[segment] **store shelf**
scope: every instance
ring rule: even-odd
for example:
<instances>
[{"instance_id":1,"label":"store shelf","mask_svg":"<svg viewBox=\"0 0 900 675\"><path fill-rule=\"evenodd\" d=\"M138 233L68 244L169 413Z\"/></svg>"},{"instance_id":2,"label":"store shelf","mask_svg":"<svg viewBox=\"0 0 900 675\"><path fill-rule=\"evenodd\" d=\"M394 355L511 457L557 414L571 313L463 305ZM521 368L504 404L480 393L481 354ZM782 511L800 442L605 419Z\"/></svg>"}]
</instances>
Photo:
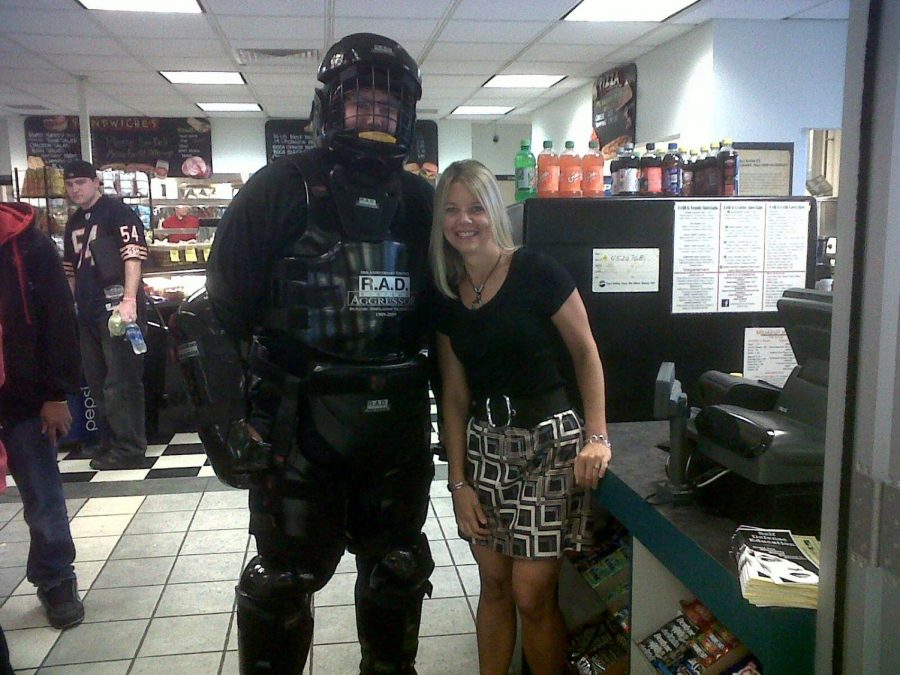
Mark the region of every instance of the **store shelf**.
<instances>
[{"instance_id":1,"label":"store shelf","mask_svg":"<svg viewBox=\"0 0 900 675\"><path fill-rule=\"evenodd\" d=\"M610 424L610 436L628 451L620 453L598 490L600 501L657 560L716 616L762 663L767 672L800 674L813 673L816 613L810 609L755 607L743 599L735 566L729 555L730 538L738 524L726 518L709 514L694 505L677 506L652 504L647 498L657 490L657 484L665 479L664 467L666 455L654 446L669 437L666 421ZM634 635L639 636L640 616L635 612L631 615ZM636 569L631 580L633 589L644 583Z\"/></svg>"}]
</instances>

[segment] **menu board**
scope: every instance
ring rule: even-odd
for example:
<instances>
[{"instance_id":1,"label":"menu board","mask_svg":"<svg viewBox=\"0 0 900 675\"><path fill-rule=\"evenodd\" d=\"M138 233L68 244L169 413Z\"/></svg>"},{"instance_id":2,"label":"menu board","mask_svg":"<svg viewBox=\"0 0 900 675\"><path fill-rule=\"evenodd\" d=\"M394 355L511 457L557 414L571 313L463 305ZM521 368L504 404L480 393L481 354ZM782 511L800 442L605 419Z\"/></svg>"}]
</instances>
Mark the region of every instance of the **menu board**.
<instances>
[{"instance_id":1,"label":"menu board","mask_svg":"<svg viewBox=\"0 0 900 675\"><path fill-rule=\"evenodd\" d=\"M213 173L212 160L211 126L208 119L195 117L184 118L136 117L91 117L91 143L94 163L101 168L126 168L153 173L160 177L180 177L207 178Z\"/></svg>"},{"instance_id":2,"label":"menu board","mask_svg":"<svg viewBox=\"0 0 900 675\"><path fill-rule=\"evenodd\" d=\"M308 129L310 123L309 119L272 119L265 122L265 138L267 162L270 163L280 157L293 154L297 154L314 147L315 143L313 135Z\"/></svg>"},{"instance_id":3,"label":"menu board","mask_svg":"<svg viewBox=\"0 0 900 675\"><path fill-rule=\"evenodd\" d=\"M740 169L740 196L788 196L792 194L793 167L793 156L794 144L789 142L773 143L749 142L745 143L734 143L733 147L739 153Z\"/></svg>"},{"instance_id":4,"label":"menu board","mask_svg":"<svg viewBox=\"0 0 900 675\"><path fill-rule=\"evenodd\" d=\"M619 149L629 142L634 142L636 117L636 85L637 71L636 64L632 63L609 70L600 75L592 88L592 119L595 132L600 141L602 154L607 161L615 158Z\"/></svg>"},{"instance_id":5,"label":"menu board","mask_svg":"<svg viewBox=\"0 0 900 675\"><path fill-rule=\"evenodd\" d=\"M67 163L82 158L79 118L75 116L56 115L58 116L28 116L24 120L26 153L29 157L38 157L43 160L44 165L62 167Z\"/></svg>"}]
</instances>

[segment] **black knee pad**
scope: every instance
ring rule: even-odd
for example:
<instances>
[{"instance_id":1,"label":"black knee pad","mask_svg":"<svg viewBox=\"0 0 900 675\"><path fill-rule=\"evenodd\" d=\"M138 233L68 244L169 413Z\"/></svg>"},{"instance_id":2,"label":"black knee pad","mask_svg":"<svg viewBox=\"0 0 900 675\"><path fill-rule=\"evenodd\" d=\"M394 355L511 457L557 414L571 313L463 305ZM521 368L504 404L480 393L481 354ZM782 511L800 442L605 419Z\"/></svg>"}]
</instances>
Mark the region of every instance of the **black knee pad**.
<instances>
[{"instance_id":1,"label":"black knee pad","mask_svg":"<svg viewBox=\"0 0 900 675\"><path fill-rule=\"evenodd\" d=\"M396 545L373 564L368 561L362 561L360 573L367 575L363 593L366 598L380 606L394 608L420 603L424 595L430 595L432 588L429 578L435 567L427 539L422 533L414 544Z\"/></svg>"}]
</instances>

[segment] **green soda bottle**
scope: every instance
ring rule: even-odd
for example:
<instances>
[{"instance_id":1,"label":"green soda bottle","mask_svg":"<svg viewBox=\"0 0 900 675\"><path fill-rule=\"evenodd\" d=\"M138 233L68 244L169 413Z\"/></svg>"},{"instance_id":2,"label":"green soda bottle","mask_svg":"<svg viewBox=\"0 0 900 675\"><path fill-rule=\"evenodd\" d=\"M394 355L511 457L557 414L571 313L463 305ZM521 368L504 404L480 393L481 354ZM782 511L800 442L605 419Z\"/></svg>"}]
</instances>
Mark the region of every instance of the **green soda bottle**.
<instances>
[{"instance_id":1,"label":"green soda bottle","mask_svg":"<svg viewBox=\"0 0 900 675\"><path fill-rule=\"evenodd\" d=\"M515 157L515 198L518 203L530 197L534 197L536 193L536 161L534 156L530 150L530 141L524 138L521 142L520 150Z\"/></svg>"}]
</instances>

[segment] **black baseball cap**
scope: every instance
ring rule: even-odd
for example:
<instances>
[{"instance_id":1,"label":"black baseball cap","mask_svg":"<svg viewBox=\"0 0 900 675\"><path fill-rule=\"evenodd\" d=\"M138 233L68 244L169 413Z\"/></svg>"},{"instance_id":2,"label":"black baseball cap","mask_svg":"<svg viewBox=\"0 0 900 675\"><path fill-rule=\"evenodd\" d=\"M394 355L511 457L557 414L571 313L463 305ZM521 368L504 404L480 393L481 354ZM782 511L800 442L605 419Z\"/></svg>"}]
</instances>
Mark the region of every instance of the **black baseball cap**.
<instances>
[{"instance_id":1,"label":"black baseball cap","mask_svg":"<svg viewBox=\"0 0 900 675\"><path fill-rule=\"evenodd\" d=\"M67 180L77 178L97 178L97 172L94 166L90 163L84 160L75 160L65 165L64 170L64 179Z\"/></svg>"}]
</instances>

